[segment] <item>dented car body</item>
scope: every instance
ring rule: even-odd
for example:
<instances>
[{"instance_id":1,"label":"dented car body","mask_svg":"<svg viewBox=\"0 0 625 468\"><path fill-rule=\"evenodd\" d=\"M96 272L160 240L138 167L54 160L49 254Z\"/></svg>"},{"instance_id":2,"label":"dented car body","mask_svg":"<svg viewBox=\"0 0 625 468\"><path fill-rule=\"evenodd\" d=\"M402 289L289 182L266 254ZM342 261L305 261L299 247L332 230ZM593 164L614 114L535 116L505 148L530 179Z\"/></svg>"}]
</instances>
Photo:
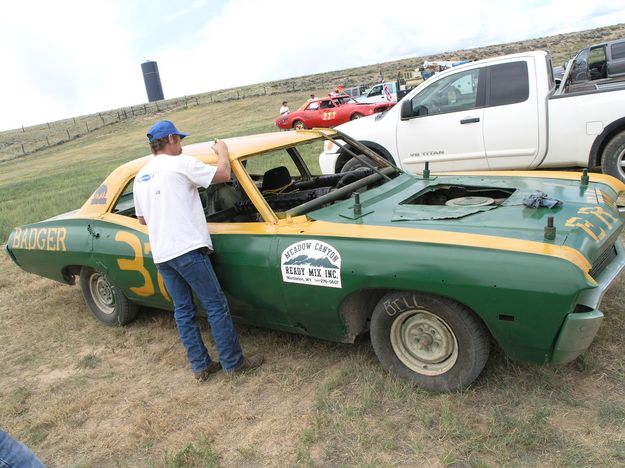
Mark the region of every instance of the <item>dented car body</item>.
<instances>
[{"instance_id":1,"label":"dented car body","mask_svg":"<svg viewBox=\"0 0 625 468\"><path fill-rule=\"evenodd\" d=\"M227 140L233 172L232 182L199 189L215 251L211 258L236 320L256 326L304 334L338 342L351 342L368 331L376 355L388 371L424 388L439 391L467 388L485 366L493 339L511 358L540 363L568 363L588 349L604 317L599 307L604 292L625 266L625 253L620 235L624 224L615 202L625 185L610 176L557 172L498 172L407 175L371 152L367 167L340 174L314 175L309 167L325 141L338 137L354 147L358 142L327 128L240 137ZM87 303L96 317L109 324L123 324L133 319L136 305L172 309L171 301L151 258L147 229L133 216L132 181L150 155L117 168L79 210L41 222L14 228L6 247L14 261L26 271L70 284L78 277ZM563 203L555 208L525 206L524 199L539 190ZM184 152L210 164L217 161L208 142L184 147Z\"/></svg>"}]
</instances>

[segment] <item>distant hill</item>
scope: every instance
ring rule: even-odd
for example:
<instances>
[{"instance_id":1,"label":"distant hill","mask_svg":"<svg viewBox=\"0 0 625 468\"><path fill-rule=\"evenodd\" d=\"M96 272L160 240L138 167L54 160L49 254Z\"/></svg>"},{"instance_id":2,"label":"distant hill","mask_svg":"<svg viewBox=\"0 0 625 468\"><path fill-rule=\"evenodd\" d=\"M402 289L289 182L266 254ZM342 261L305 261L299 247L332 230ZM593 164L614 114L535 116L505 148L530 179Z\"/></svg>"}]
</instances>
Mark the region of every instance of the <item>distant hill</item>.
<instances>
[{"instance_id":1,"label":"distant hill","mask_svg":"<svg viewBox=\"0 0 625 468\"><path fill-rule=\"evenodd\" d=\"M600 28L550 36L527 40L470 49L462 49L454 51L444 51L434 54L375 64L315 75L317 83L336 83L345 86L353 86L364 83L376 83L381 71L387 79L395 79L399 73L417 68L427 60L478 60L503 55L534 50L545 50L552 56L554 65L561 65L581 49L593 44L615 39L625 38L625 23ZM309 82L313 76L301 76L290 80Z\"/></svg>"}]
</instances>

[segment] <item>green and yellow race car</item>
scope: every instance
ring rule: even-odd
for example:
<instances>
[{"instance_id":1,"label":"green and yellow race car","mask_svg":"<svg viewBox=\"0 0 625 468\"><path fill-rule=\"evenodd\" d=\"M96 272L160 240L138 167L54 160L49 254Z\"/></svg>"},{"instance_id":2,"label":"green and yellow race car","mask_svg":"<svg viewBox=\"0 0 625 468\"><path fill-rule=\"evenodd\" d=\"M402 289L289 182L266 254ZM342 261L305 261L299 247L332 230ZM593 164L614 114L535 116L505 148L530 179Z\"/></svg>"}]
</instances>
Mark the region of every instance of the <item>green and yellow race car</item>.
<instances>
[{"instance_id":1,"label":"green and yellow race car","mask_svg":"<svg viewBox=\"0 0 625 468\"><path fill-rule=\"evenodd\" d=\"M607 288L625 266L625 253L620 235L624 224L616 202L625 185L610 176L559 172L494 172L411 175L403 172L360 145L361 166L347 173L327 175L312 174L315 160L325 142L339 138L349 149L360 144L332 129L272 133L227 139L233 174L231 182L199 189L215 250L211 258L236 320L257 326L304 334L338 342L351 342L368 331L376 355L388 371L428 390L441 391L467 388L478 376L487 362L492 341L513 359L558 364L569 362L586 350L595 336L604 315L597 309ZM13 229L6 246L10 256L23 270L73 285L77 276L86 302L95 317L107 324L125 325L136 317L138 305L172 310L171 300L152 260L146 228L135 217L132 189L134 177L151 155L127 163L113 171L79 210ZM184 147L184 152L209 164L217 162L209 142Z\"/></svg>"}]
</instances>

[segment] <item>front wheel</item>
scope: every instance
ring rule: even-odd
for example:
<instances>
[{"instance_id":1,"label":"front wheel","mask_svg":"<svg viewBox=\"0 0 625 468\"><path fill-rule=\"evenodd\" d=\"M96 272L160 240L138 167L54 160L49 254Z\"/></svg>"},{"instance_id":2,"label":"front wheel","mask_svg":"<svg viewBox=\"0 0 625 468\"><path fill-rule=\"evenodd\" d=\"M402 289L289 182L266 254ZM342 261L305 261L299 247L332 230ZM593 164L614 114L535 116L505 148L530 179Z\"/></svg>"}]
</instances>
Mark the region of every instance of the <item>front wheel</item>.
<instances>
[{"instance_id":1,"label":"front wheel","mask_svg":"<svg viewBox=\"0 0 625 468\"><path fill-rule=\"evenodd\" d=\"M360 118L364 116L363 115L359 113L355 113L351 116L350 120L355 120Z\"/></svg>"},{"instance_id":2,"label":"front wheel","mask_svg":"<svg viewBox=\"0 0 625 468\"><path fill-rule=\"evenodd\" d=\"M612 138L604 150L602 158L602 172L613 176L625 183L625 132L621 132Z\"/></svg>"},{"instance_id":3,"label":"front wheel","mask_svg":"<svg viewBox=\"0 0 625 468\"><path fill-rule=\"evenodd\" d=\"M126 325L135 319L138 311L137 305L129 301L120 289L111 283L105 274L88 267L82 267L80 274L80 286L85 301L93 315L99 320L107 325L114 326Z\"/></svg>"},{"instance_id":4,"label":"front wheel","mask_svg":"<svg viewBox=\"0 0 625 468\"><path fill-rule=\"evenodd\" d=\"M302 120L295 120L293 123L292 128L298 130L304 129L306 128Z\"/></svg>"},{"instance_id":5,"label":"front wheel","mask_svg":"<svg viewBox=\"0 0 625 468\"><path fill-rule=\"evenodd\" d=\"M340 171L343 173L352 171L359 168L368 167L360 159L351 157L342 167ZM364 159L368 162L375 167L378 164L369 158L368 158L363 155L359 156Z\"/></svg>"},{"instance_id":6,"label":"front wheel","mask_svg":"<svg viewBox=\"0 0 625 468\"><path fill-rule=\"evenodd\" d=\"M488 330L478 317L471 311L462 305L446 298L418 293L402 292L392 292L385 295L375 307L371 320L370 332L373 348L382 365L391 373L429 391L452 391L465 389L478 377L487 361L490 349L490 339Z\"/></svg>"}]
</instances>

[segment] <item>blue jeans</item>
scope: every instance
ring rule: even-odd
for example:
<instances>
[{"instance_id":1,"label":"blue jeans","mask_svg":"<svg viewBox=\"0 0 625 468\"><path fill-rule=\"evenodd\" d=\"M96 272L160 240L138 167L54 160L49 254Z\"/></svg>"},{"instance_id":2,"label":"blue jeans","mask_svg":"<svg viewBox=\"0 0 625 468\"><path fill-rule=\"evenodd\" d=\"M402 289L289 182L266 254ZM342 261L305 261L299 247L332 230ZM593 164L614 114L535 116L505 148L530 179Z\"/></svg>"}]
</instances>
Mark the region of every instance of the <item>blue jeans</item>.
<instances>
[{"instance_id":1,"label":"blue jeans","mask_svg":"<svg viewBox=\"0 0 625 468\"><path fill-rule=\"evenodd\" d=\"M16 440L4 431L0 429L0 468L45 468L45 466L32 452L27 446Z\"/></svg>"},{"instance_id":2,"label":"blue jeans","mask_svg":"<svg viewBox=\"0 0 625 468\"><path fill-rule=\"evenodd\" d=\"M241 362L243 358L242 352L230 314L227 302L207 255L199 250L195 250L170 260L156 265L162 276L167 290L173 300L175 311L175 319L181 340L186 350L193 372L200 372L208 368L212 362L202 338L196 318L196 309L193 299L192 291L197 296L205 311L218 352L222 368L227 372L234 370Z\"/></svg>"}]
</instances>

